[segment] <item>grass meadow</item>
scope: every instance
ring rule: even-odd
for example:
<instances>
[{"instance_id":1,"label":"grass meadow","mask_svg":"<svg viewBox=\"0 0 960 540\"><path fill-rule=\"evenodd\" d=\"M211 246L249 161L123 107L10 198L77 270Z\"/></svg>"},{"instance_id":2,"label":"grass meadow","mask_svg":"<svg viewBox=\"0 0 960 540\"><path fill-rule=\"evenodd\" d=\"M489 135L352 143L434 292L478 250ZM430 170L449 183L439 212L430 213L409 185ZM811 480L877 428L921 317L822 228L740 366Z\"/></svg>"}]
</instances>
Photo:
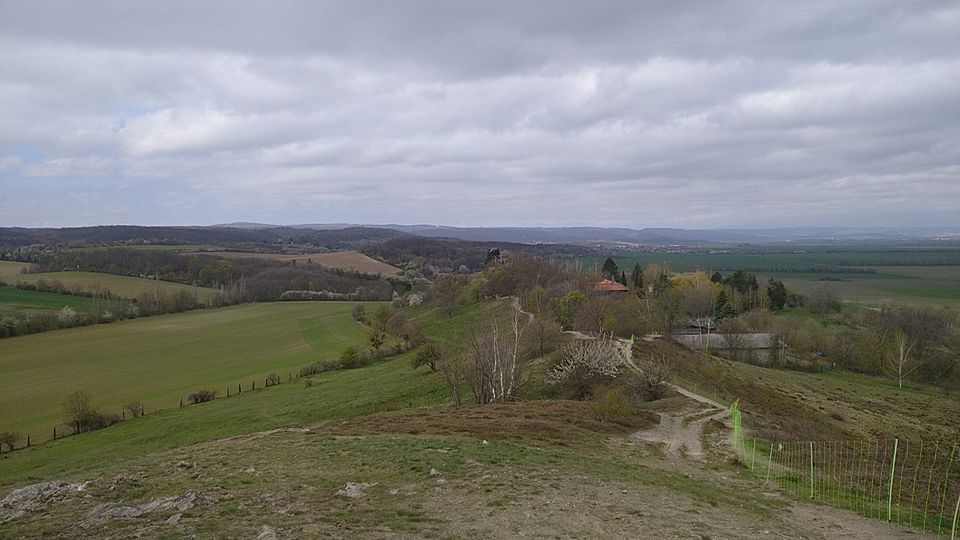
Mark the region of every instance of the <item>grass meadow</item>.
<instances>
[{"instance_id":1,"label":"grass meadow","mask_svg":"<svg viewBox=\"0 0 960 540\"><path fill-rule=\"evenodd\" d=\"M60 400L73 390L86 390L104 411L119 413L124 403L142 401L148 412L178 406L179 398L199 389L211 389L224 394L229 385L233 393L239 383L249 390L252 380L262 384L265 376L276 372L284 380L306 363L336 358L348 346L364 340L364 327L351 318L352 303L318 302L256 303L214 310L202 310L43 333L0 340L0 378L7 386L0 394L0 431L13 430L32 435L34 441L47 440L61 419Z\"/></svg>"},{"instance_id":2,"label":"grass meadow","mask_svg":"<svg viewBox=\"0 0 960 540\"><path fill-rule=\"evenodd\" d=\"M37 291L24 290L8 286L0 286L0 316L12 315L19 318L29 312L53 310L57 310L69 306L78 311L86 310L93 305L93 300L86 297L71 295L66 295Z\"/></svg>"},{"instance_id":3,"label":"grass meadow","mask_svg":"<svg viewBox=\"0 0 960 540\"><path fill-rule=\"evenodd\" d=\"M58 281L68 286L76 285L85 290L107 290L119 296L131 299L136 298L141 292L151 292L158 289L168 293L176 293L184 290L197 295L201 302L206 302L211 289L204 287L198 287L178 283L102 273L70 271L60 272L30 273L21 273L21 268L30 267L25 263L6 261L0 261L0 280L10 285L14 285L20 282L36 284L39 280L52 281Z\"/></svg>"}]
</instances>

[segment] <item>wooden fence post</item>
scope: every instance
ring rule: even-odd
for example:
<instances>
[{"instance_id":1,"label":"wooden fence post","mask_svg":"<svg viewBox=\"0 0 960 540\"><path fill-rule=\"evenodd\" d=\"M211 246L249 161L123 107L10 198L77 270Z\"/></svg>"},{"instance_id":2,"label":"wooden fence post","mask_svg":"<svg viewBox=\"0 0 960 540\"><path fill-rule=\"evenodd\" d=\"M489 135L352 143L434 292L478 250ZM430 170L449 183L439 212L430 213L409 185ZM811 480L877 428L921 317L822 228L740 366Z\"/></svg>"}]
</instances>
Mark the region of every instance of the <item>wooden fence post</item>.
<instances>
[{"instance_id":1,"label":"wooden fence post","mask_svg":"<svg viewBox=\"0 0 960 540\"><path fill-rule=\"evenodd\" d=\"M251 389L254 390L255 390L255 381L252 381L251 384Z\"/></svg>"},{"instance_id":2,"label":"wooden fence post","mask_svg":"<svg viewBox=\"0 0 960 540\"><path fill-rule=\"evenodd\" d=\"M179 399L179 407L183 407L183 402L182 395Z\"/></svg>"},{"instance_id":3,"label":"wooden fence post","mask_svg":"<svg viewBox=\"0 0 960 540\"><path fill-rule=\"evenodd\" d=\"M78 420L76 423L76 433L80 433L80 423Z\"/></svg>"},{"instance_id":4,"label":"wooden fence post","mask_svg":"<svg viewBox=\"0 0 960 540\"><path fill-rule=\"evenodd\" d=\"M141 416L143 416L145 415L145 411L144 406L145 405L141 404Z\"/></svg>"},{"instance_id":5,"label":"wooden fence post","mask_svg":"<svg viewBox=\"0 0 960 540\"><path fill-rule=\"evenodd\" d=\"M29 433L27 436L27 440L26 445L28 448L31 446L31 439Z\"/></svg>"},{"instance_id":6,"label":"wooden fence post","mask_svg":"<svg viewBox=\"0 0 960 540\"><path fill-rule=\"evenodd\" d=\"M243 392L242 391L241 385L239 382L238 385L238 394Z\"/></svg>"},{"instance_id":7,"label":"wooden fence post","mask_svg":"<svg viewBox=\"0 0 960 540\"><path fill-rule=\"evenodd\" d=\"M53 439L56 440L57 438L56 426L55 428L54 426L53 431Z\"/></svg>"}]
</instances>

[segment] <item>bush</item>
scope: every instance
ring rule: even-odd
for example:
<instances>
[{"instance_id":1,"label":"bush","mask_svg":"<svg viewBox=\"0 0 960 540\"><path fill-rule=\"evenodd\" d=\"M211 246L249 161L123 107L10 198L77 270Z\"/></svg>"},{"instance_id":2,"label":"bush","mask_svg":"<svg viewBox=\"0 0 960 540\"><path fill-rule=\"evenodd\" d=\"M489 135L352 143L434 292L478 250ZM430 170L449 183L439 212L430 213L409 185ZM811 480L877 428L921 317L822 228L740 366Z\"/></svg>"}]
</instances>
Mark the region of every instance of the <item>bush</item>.
<instances>
[{"instance_id":1,"label":"bush","mask_svg":"<svg viewBox=\"0 0 960 540\"><path fill-rule=\"evenodd\" d=\"M280 376L274 373L272 373L266 377L265 382L265 386L269 387L275 385L280 384Z\"/></svg>"},{"instance_id":2,"label":"bush","mask_svg":"<svg viewBox=\"0 0 960 540\"><path fill-rule=\"evenodd\" d=\"M88 393L78 390L67 395L61 403L61 406L66 416L64 423L78 431L82 431L92 429L97 429L99 426L100 413L93 407L91 397Z\"/></svg>"},{"instance_id":3,"label":"bush","mask_svg":"<svg viewBox=\"0 0 960 540\"><path fill-rule=\"evenodd\" d=\"M359 358L360 354L357 348L353 346L348 346L342 353L340 359L343 366L351 368L355 367L359 367Z\"/></svg>"},{"instance_id":4,"label":"bush","mask_svg":"<svg viewBox=\"0 0 960 540\"><path fill-rule=\"evenodd\" d=\"M2 452L5 445L9 451L13 450L17 442L20 440L21 436L18 432L13 431L11 432L0 432L0 452Z\"/></svg>"},{"instance_id":5,"label":"bush","mask_svg":"<svg viewBox=\"0 0 960 540\"><path fill-rule=\"evenodd\" d=\"M662 363L646 362L641 373L634 372L624 379L623 383L635 400L635 404L663 399L670 393L670 388L666 385L667 373L666 367Z\"/></svg>"},{"instance_id":6,"label":"bush","mask_svg":"<svg viewBox=\"0 0 960 540\"><path fill-rule=\"evenodd\" d=\"M301 367L299 371L299 377L305 377L322 373L328 371L334 370L339 368L340 364L333 364L318 362L317 362Z\"/></svg>"},{"instance_id":7,"label":"bush","mask_svg":"<svg viewBox=\"0 0 960 540\"><path fill-rule=\"evenodd\" d=\"M634 415L634 413L623 389L617 386L613 387L600 386L593 389L594 400L590 405L590 411L596 420L603 422L611 422L623 425L629 425Z\"/></svg>"},{"instance_id":8,"label":"bush","mask_svg":"<svg viewBox=\"0 0 960 540\"><path fill-rule=\"evenodd\" d=\"M309 379L305 379L304 382L304 387L307 388L308 388L313 386L313 380Z\"/></svg>"},{"instance_id":9,"label":"bush","mask_svg":"<svg viewBox=\"0 0 960 540\"><path fill-rule=\"evenodd\" d=\"M436 342L428 342L418 350L412 358L411 363L412 368L416 369L422 366L428 366L431 371L437 371L437 364L443 358L444 352L443 348Z\"/></svg>"},{"instance_id":10,"label":"bush","mask_svg":"<svg viewBox=\"0 0 960 540\"><path fill-rule=\"evenodd\" d=\"M216 395L216 391L210 390L199 390L199 391L192 393L188 396L188 401L192 404L197 404L207 402L214 400Z\"/></svg>"},{"instance_id":11,"label":"bush","mask_svg":"<svg viewBox=\"0 0 960 540\"><path fill-rule=\"evenodd\" d=\"M141 416L143 411L143 407L142 403L138 402L131 402L124 405L124 410L128 412L135 418Z\"/></svg>"},{"instance_id":12,"label":"bush","mask_svg":"<svg viewBox=\"0 0 960 540\"><path fill-rule=\"evenodd\" d=\"M362 304L356 304L353 308L352 313L352 317L356 320L360 322L366 322L365 306Z\"/></svg>"}]
</instances>

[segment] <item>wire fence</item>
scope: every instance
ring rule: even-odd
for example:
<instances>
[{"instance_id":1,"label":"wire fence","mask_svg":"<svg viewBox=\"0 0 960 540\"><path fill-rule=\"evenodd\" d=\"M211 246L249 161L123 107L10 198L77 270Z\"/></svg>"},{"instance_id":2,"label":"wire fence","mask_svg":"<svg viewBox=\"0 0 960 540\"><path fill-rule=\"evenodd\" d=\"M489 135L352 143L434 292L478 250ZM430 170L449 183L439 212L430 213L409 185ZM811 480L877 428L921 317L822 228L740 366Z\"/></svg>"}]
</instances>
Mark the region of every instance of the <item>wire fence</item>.
<instances>
[{"instance_id":1,"label":"wire fence","mask_svg":"<svg viewBox=\"0 0 960 540\"><path fill-rule=\"evenodd\" d=\"M954 441L911 441L903 439L880 440L779 442L744 436L741 413L736 401L730 408L733 430L734 448L745 466L754 474L799 498L851 510L862 515L918 528L924 531L957 540L960 508L960 446Z\"/></svg>"}]
</instances>

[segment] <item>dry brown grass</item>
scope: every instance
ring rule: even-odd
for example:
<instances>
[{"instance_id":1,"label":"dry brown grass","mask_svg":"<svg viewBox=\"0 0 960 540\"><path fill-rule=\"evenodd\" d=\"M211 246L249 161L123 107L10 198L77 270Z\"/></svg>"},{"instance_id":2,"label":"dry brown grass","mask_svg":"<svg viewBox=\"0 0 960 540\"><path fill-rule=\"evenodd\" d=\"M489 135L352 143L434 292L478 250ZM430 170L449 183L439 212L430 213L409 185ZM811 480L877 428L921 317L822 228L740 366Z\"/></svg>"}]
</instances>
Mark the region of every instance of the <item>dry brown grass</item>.
<instances>
[{"instance_id":1,"label":"dry brown grass","mask_svg":"<svg viewBox=\"0 0 960 540\"><path fill-rule=\"evenodd\" d=\"M597 421L590 411L589 402L553 400L476 406L426 408L395 413L381 413L324 425L322 431L345 435L394 434L457 436L565 445L593 434L621 434L651 427L658 422L657 416L646 411L640 411L626 421L618 423Z\"/></svg>"},{"instance_id":2,"label":"dry brown grass","mask_svg":"<svg viewBox=\"0 0 960 540\"><path fill-rule=\"evenodd\" d=\"M229 259L254 258L286 262L294 260L297 264L306 263L318 264L326 267L343 269L366 273L377 274L387 277L395 276L399 273L400 269L367 256L355 251L346 251L326 253L292 254L240 252L221 251L223 252L198 252L193 254L214 255Z\"/></svg>"}]
</instances>

